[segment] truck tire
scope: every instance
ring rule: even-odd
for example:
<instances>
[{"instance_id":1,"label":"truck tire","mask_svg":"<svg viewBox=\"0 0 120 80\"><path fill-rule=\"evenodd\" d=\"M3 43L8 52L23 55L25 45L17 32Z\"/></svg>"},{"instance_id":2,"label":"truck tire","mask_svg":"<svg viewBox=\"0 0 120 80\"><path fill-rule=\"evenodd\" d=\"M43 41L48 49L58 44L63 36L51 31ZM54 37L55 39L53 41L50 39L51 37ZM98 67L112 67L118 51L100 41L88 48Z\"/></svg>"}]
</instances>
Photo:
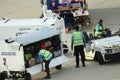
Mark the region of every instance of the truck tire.
<instances>
[{"instance_id":1,"label":"truck tire","mask_svg":"<svg viewBox=\"0 0 120 80\"><path fill-rule=\"evenodd\" d=\"M100 65L104 64L104 61L102 56L100 52L98 52L97 55L98 60L99 64Z\"/></svg>"},{"instance_id":2,"label":"truck tire","mask_svg":"<svg viewBox=\"0 0 120 80\"><path fill-rule=\"evenodd\" d=\"M29 73L25 73L24 80L31 80L31 74Z\"/></svg>"},{"instance_id":3,"label":"truck tire","mask_svg":"<svg viewBox=\"0 0 120 80\"><path fill-rule=\"evenodd\" d=\"M31 80L31 74L29 72L28 73L26 69L24 75L24 80Z\"/></svg>"},{"instance_id":4,"label":"truck tire","mask_svg":"<svg viewBox=\"0 0 120 80\"><path fill-rule=\"evenodd\" d=\"M98 61L98 57L97 52L95 52L94 59L94 61Z\"/></svg>"},{"instance_id":5,"label":"truck tire","mask_svg":"<svg viewBox=\"0 0 120 80\"><path fill-rule=\"evenodd\" d=\"M61 70L62 66L62 64L61 64L59 66L58 64L55 68L58 70Z\"/></svg>"},{"instance_id":6,"label":"truck tire","mask_svg":"<svg viewBox=\"0 0 120 80\"><path fill-rule=\"evenodd\" d=\"M11 78L14 80L18 80L18 78L14 77L16 78Z\"/></svg>"},{"instance_id":7,"label":"truck tire","mask_svg":"<svg viewBox=\"0 0 120 80\"><path fill-rule=\"evenodd\" d=\"M0 80L5 80L8 76L7 77L7 73L8 72L4 71L0 73Z\"/></svg>"}]
</instances>

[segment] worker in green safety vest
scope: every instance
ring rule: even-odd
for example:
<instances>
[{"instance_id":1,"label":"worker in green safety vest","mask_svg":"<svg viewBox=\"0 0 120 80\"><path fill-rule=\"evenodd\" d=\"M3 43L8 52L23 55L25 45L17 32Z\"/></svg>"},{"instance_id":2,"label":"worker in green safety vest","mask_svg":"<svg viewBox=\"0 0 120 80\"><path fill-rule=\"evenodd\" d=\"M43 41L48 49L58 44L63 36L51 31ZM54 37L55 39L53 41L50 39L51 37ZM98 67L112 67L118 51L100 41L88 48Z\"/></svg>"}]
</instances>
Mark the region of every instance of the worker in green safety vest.
<instances>
[{"instance_id":1,"label":"worker in green safety vest","mask_svg":"<svg viewBox=\"0 0 120 80\"><path fill-rule=\"evenodd\" d=\"M84 46L85 46L84 41L84 37L83 33L79 31L79 27L77 26L76 25L75 30L77 31L73 32L71 39L71 49L73 50L74 47L74 54L76 58L76 66L74 67L79 68L79 53L81 55L82 65L84 68L85 66L85 59Z\"/></svg>"},{"instance_id":2,"label":"worker in green safety vest","mask_svg":"<svg viewBox=\"0 0 120 80\"><path fill-rule=\"evenodd\" d=\"M50 75L49 64L53 57L53 54L47 50L42 49L39 51L39 55L38 58L40 61L42 67L42 71L44 71L47 73L47 77L46 75L45 79L50 79L52 77ZM43 65L43 61L45 61L45 71L43 66Z\"/></svg>"},{"instance_id":3,"label":"worker in green safety vest","mask_svg":"<svg viewBox=\"0 0 120 80\"><path fill-rule=\"evenodd\" d=\"M105 28L104 30L105 26L103 24L103 20L101 18L95 28L94 33L95 33L95 37L102 36L100 37L105 37L105 34L104 36L105 32Z\"/></svg>"}]
</instances>

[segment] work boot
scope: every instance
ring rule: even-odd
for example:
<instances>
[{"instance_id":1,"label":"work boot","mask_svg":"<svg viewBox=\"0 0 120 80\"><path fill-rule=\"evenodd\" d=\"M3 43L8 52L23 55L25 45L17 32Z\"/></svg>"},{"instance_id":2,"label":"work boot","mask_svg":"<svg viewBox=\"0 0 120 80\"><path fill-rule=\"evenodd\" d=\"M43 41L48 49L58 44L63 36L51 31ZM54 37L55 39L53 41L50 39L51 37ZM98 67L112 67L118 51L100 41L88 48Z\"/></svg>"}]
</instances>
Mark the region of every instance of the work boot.
<instances>
[{"instance_id":1,"label":"work boot","mask_svg":"<svg viewBox=\"0 0 120 80\"><path fill-rule=\"evenodd\" d=\"M47 76L43 79L51 79L51 77L49 76Z\"/></svg>"},{"instance_id":2,"label":"work boot","mask_svg":"<svg viewBox=\"0 0 120 80\"><path fill-rule=\"evenodd\" d=\"M74 66L77 68L79 68L79 65Z\"/></svg>"},{"instance_id":3,"label":"work boot","mask_svg":"<svg viewBox=\"0 0 120 80\"><path fill-rule=\"evenodd\" d=\"M84 64L81 66L86 67L86 65Z\"/></svg>"}]
</instances>

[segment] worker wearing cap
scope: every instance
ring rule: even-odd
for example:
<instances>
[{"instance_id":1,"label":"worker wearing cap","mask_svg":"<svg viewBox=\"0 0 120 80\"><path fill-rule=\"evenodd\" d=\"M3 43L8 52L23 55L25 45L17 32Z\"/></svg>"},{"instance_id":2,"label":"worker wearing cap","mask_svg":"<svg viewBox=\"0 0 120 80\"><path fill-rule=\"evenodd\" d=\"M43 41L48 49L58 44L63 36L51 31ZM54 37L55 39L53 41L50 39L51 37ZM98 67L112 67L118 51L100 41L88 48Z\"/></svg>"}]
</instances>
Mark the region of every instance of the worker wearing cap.
<instances>
[{"instance_id":1,"label":"worker wearing cap","mask_svg":"<svg viewBox=\"0 0 120 80\"><path fill-rule=\"evenodd\" d=\"M38 60L39 59L40 60L42 68L42 71L44 71L43 65L43 61L45 61L45 72L47 73L47 77L46 75L45 79L50 79L52 77L50 75L49 64L53 57L53 54L47 50L41 49L39 52Z\"/></svg>"},{"instance_id":2,"label":"worker wearing cap","mask_svg":"<svg viewBox=\"0 0 120 80\"><path fill-rule=\"evenodd\" d=\"M76 25L75 30L77 31L73 32L71 39L71 48L72 50L74 46L74 54L76 58L76 66L74 67L79 68L79 53L81 55L82 65L84 68L85 66L85 59L84 46L84 38L83 33L79 31L79 27L77 26Z\"/></svg>"}]
</instances>

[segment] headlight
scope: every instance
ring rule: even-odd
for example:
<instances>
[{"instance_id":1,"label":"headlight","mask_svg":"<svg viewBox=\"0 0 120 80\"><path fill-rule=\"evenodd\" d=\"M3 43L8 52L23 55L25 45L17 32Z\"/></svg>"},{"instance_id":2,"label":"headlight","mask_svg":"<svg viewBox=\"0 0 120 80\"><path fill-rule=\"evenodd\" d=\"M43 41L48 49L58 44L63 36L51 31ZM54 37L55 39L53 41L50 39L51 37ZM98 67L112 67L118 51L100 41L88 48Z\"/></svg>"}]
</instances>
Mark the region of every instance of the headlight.
<instances>
[{"instance_id":1,"label":"headlight","mask_svg":"<svg viewBox=\"0 0 120 80\"><path fill-rule=\"evenodd\" d=\"M108 53L112 53L112 49L106 49L104 50Z\"/></svg>"}]
</instances>

